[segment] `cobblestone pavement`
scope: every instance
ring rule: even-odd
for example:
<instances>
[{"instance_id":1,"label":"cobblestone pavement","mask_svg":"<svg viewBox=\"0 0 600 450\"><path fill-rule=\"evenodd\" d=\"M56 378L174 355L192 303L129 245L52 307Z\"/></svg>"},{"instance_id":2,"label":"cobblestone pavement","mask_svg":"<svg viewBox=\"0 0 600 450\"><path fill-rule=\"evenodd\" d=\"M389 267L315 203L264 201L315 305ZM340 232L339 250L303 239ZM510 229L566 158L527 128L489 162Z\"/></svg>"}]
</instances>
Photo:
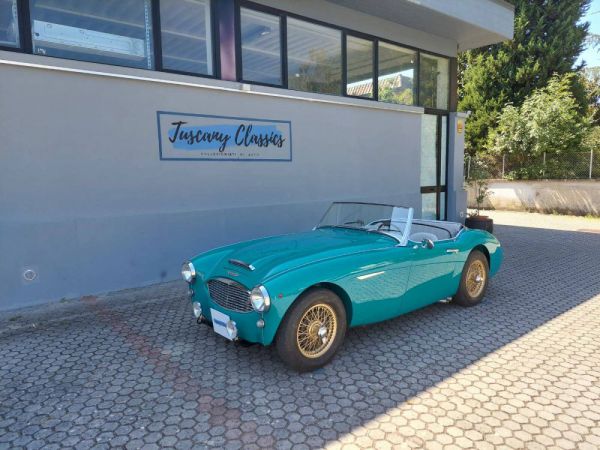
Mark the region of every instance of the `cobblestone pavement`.
<instances>
[{"instance_id":1,"label":"cobblestone pavement","mask_svg":"<svg viewBox=\"0 0 600 450\"><path fill-rule=\"evenodd\" d=\"M351 330L338 357L327 368L301 376L285 368L271 348L230 344L193 320L183 284L176 282L11 313L0 317L0 448L118 447L239 448L492 448L600 448L600 234L535 228L499 224L496 232L507 250L503 271L493 280L485 302L470 310L442 303L382 324Z\"/></svg>"}]
</instances>

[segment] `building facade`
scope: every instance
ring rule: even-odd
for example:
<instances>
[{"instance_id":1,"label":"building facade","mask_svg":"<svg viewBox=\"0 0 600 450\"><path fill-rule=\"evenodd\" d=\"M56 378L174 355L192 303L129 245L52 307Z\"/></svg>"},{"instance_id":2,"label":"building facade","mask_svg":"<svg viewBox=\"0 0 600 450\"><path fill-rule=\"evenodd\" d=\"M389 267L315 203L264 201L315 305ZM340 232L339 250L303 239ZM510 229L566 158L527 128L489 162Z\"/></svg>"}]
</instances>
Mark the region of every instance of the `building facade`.
<instances>
[{"instance_id":1,"label":"building facade","mask_svg":"<svg viewBox=\"0 0 600 450\"><path fill-rule=\"evenodd\" d=\"M457 111L457 52L512 38L514 10L501 0L422 0L418 3L408 0L282 0L239 1L233 0L0 0L0 310L178 278L181 261L195 253L244 239L308 229L316 224L329 203L338 199L412 205L421 217L463 221L467 196L463 188L463 158L465 114Z\"/></svg>"}]
</instances>

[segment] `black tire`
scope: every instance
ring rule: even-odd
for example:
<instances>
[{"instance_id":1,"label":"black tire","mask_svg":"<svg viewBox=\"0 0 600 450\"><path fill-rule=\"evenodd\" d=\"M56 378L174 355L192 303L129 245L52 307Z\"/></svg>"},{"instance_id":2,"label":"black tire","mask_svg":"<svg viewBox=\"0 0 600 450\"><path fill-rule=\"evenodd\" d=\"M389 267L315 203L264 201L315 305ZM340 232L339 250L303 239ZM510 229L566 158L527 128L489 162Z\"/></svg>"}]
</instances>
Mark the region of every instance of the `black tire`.
<instances>
[{"instance_id":1,"label":"black tire","mask_svg":"<svg viewBox=\"0 0 600 450\"><path fill-rule=\"evenodd\" d=\"M294 302L286 314L279 328L276 341L276 348L281 359L290 367L300 372L311 371L324 366L333 358L343 341L347 327L346 310L340 298L329 290L321 288L309 290ZM333 329L326 343L323 338L319 338L323 343L317 343L323 346L322 353L317 352L312 356L306 356L306 350L302 352L298 341L300 323L303 319L303 330L315 331L313 326L317 321L310 321L311 314L315 314L315 311L325 311L329 318L332 312L335 316L335 326L331 326ZM330 332L322 323L318 330L326 329L325 334ZM311 323L310 327L306 327L307 322ZM306 337L310 333L305 333Z\"/></svg>"},{"instance_id":2,"label":"black tire","mask_svg":"<svg viewBox=\"0 0 600 450\"><path fill-rule=\"evenodd\" d=\"M486 257L480 250L473 250L470 254L465 263L462 273L461 280L458 291L453 298L453 303L461 306L468 307L474 306L481 302L486 292L489 281L489 265ZM484 278L479 282L477 282L474 274Z\"/></svg>"}]
</instances>

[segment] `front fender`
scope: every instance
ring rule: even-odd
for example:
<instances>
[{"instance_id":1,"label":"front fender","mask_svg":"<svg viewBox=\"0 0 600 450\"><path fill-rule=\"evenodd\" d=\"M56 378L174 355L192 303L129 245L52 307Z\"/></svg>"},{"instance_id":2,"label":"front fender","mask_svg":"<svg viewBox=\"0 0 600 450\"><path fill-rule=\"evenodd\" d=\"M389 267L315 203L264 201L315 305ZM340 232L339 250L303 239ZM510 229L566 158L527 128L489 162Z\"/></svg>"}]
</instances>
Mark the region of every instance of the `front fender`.
<instances>
[{"instance_id":1,"label":"front fender","mask_svg":"<svg viewBox=\"0 0 600 450\"><path fill-rule=\"evenodd\" d=\"M349 327L378 321L390 317L389 302L401 296L404 292L410 268L410 260L405 257L409 249L393 247L354 254L306 265L287 272L268 280L264 284L271 297L271 308L264 316L265 324L263 342L266 346L272 342L287 311L303 292L314 286L322 286L335 292L341 299L346 309Z\"/></svg>"},{"instance_id":2,"label":"front fender","mask_svg":"<svg viewBox=\"0 0 600 450\"><path fill-rule=\"evenodd\" d=\"M263 330L263 345L270 345L274 340L280 325L289 309L292 305L304 292L312 287L323 284L337 287L342 292L346 291L334 281L335 277L330 274L328 276L313 267L312 268L313 273L304 268L288 272L265 283L265 286L271 298L271 306L268 312L263 315L265 326Z\"/></svg>"}]
</instances>

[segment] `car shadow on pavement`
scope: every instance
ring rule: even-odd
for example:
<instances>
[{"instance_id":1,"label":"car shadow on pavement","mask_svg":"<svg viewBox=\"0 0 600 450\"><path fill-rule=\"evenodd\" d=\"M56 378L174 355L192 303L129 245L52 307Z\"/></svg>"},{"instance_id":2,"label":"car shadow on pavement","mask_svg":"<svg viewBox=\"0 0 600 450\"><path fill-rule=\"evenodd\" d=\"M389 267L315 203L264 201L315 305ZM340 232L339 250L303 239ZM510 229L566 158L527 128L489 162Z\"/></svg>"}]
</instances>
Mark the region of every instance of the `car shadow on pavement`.
<instances>
[{"instance_id":1,"label":"car shadow on pavement","mask_svg":"<svg viewBox=\"0 0 600 450\"><path fill-rule=\"evenodd\" d=\"M292 372L279 361L274 348L244 347L226 342L207 327L195 324L183 283L171 283L115 293L100 299L93 297L62 307L58 318L55 310L32 310L19 314L18 325L0 332L0 360L7 362L0 367L0 448L54 443L63 446L105 445L134 447L153 446L255 448L320 448L365 427L465 369L600 293L600 234L505 226L496 226L496 233L505 249L505 261L499 274L493 278L484 303L470 309L447 304L438 304L380 324L350 330L337 357L327 367L306 375ZM437 399L427 408L440 408ZM414 437L413 446L423 442Z\"/></svg>"}]
</instances>

